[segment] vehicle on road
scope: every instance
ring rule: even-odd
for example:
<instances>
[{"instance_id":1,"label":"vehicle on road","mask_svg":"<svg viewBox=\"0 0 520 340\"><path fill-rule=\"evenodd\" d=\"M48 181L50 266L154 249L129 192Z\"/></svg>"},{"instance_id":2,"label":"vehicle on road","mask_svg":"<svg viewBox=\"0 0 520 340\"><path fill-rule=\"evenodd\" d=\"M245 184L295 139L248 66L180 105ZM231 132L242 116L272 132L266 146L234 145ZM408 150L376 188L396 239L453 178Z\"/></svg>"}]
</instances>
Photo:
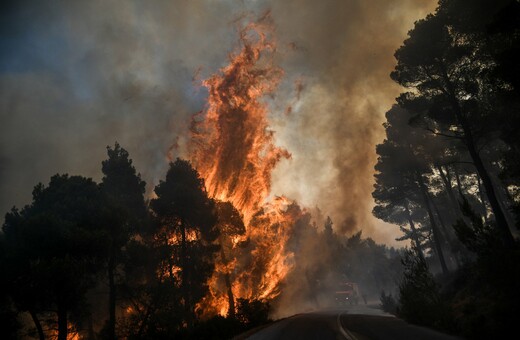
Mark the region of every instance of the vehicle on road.
<instances>
[{"instance_id":1,"label":"vehicle on road","mask_svg":"<svg viewBox=\"0 0 520 340\"><path fill-rule=\"evenodd\" d=\"M343 282L338 285L334 294L334 300L337 305L346 305L348 304L353 305L357 305L360 296L359 289L357 284L352 282Z\"/></svg>"}]
</instances>

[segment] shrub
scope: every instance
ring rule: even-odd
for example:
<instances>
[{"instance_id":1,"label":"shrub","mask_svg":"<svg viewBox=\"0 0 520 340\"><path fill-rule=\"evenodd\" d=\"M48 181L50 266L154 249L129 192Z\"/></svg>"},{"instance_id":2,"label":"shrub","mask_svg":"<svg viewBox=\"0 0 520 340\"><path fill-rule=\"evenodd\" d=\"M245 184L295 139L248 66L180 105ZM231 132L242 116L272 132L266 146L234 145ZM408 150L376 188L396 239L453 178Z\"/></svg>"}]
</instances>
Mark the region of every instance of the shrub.
<instances>
[{"instance_id":1,"label":"shrub","mask_svg":"<svg viewBox=\"0 0 520 340\"><path fill-rule=\"evenodd\" d=\"M384 289L381 293L380 302L381 300L381 302L380 306L382 310L388 313L395 315L397 315L398 309L398 304L396 300L392 295L393 294L386 295Z\"/></svg>"}]
</instances>

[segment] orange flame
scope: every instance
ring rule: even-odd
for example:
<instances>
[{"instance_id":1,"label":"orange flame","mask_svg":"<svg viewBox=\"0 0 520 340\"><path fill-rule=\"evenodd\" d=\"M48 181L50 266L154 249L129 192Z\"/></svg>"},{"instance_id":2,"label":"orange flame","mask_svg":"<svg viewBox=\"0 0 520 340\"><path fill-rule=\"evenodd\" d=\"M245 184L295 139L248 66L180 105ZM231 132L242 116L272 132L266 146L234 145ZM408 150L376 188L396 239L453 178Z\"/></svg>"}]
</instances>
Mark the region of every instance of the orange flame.
<instances>
[{"instance_id":1,"label":"orange flame","mask_svg":"<svg viewBox=\"0 0 520 340\"><path fill-rule=\"evenodd\" d=\"M244 222L248 224L252 216L262 205L269 194L271 182L271 172L281 158L289 158L290 154L285 150L274 145L273 138L274 132L269 129L266 104L260 101L261 97L273 92L276 88L283 73L281 69L273 66L267 53L274 51L275 45L267 39L270 27L265 17L263 22L248 25L240 30L241 52L230 56L231 62L217 74L201 82L210 91L206 110L194 117L192 128L192 141L190 149L191 160L205 181L208 192L211 196L222 201L230 201L244 216Z\"/></svg>"},{"instance_id":2,"label":"orange flame","mask_svg":"<svg viewBox=\"0 0 520 340\"><path fill-rule=\"evenodd\" d=\"M238 287L239 296L258 299L271 299L275 297L280 293L278 289L281 282L292 268L293 262L293 253L286 251L285 247L295 222L301 215L301 210L285 197L276 197L273 201L265 204L262 210L254 216L248 229L248 235L250 239L254 241L255 248L252 252L252 259L247 262L246 268L250 268L250 271L244 271L238 276L237 281L242 284Z\"/></svg>"},{"instance_id":3,"label":"orange flame","mask_svg":"<svg viewBox=\"0 0 520 340\"><path fill-rule=\"evenodd\" d=\"M79 340L80 336L76 326L69 322L67 326L68 329L67 340ZM46 332L47 334L47 338L51 340L59 339L58 338L59 333L57 329L53 328L54 329L50 329Z\"/></svg>"},{"instance_id":4,"label":"orange flame","mask_svg":"<svg viewBox=\"0 0 520 340\"><path fill-rule=\"evenodd\" d=\"M292 202L283 197L278 197L270 202L266 202L270 192L272 170L282 158L291 158L289 152L274 145L274 132L269 128L267 103L262 102L262 98L275 91L283 74L280 68L273 66L273 53L275 49L269 15L256 22L239 29L241 50L230 56L230 63L216 74L201 82L209 91L207 107L193 117L189 149L190 159L203 178L209 195L218 200L231 202L242 214L246 228L245 235L232 237L232 251L237 254L233 261L218 263L214 275L209 279L210 292L197 308L206 314L227 314L229 302L222 280L223 275L231 276L232 293L235 298L260 299L271 299L279 294L279 285L292 267L292 254L286 250L285 246L295 221L301 214L300 209L291 209ZM242 242L247 245L239 249Z\"/></svg>"}]
</instances>

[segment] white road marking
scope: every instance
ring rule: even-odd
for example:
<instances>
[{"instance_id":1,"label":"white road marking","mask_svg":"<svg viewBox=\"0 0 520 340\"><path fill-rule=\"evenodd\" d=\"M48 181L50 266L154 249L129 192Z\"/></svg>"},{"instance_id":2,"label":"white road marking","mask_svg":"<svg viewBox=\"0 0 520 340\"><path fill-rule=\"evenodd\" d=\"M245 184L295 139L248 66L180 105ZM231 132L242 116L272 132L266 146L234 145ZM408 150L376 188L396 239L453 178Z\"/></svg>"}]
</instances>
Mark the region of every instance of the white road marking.
<instances>
[{"instance_id":1,"label":"white road marking","mask_svg":"<svg viewBox=\"0 0 520 340\"><path fill-rule=\"evenodd\" d=\"M337 321L337 325L341 334L348 340L357 340L357 338L351 334L348 330L343 328L341 324L341 319L340 321L341 315L345 312L341 312L338 314Z\"/></svg>"}]
</instances>

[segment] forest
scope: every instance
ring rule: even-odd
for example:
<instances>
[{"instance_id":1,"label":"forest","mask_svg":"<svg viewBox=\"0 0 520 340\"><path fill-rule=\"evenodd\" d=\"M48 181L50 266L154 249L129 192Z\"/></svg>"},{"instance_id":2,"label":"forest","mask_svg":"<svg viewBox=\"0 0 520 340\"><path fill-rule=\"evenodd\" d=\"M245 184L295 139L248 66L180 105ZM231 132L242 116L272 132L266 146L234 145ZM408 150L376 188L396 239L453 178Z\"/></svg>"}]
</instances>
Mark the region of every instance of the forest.
<instances>
[{"instance_id":1,"label":"forest","mask_svg":"<svg viewBox=\"0 0 520 340\"><path fill-rule=\"evenodd\" d=\"M410 322L434 327L470 338L502 338L514 329L520 306L518 287L520 276L518 236L520 206L519 171L520 45L520 3L516 1L469 1L441 0L436 12L417 22L395 54L397 64L390 77L406 89L397 99L396 103L386 114L386 140L377 146L376 184L373 194L376 204L373 212L378 218L401 226L402 238L410 240L411 246L403 258L404 271L397 300L383 296L388 309Z\"/></svg>"},{"instance_id":2,"label":"forest","mask_svg":"<svg viewBox=\"0 0 520 340\"><path fill-rule=\"evenodd\" d=\"M231 271L218 272L218 280L222 281L227 299L224 314L214 310L214 306L205 305L215 266L237 261L242 253L252 253L263 246L248 239L234 245L232 237L246 233L241 215L230 203L209 199L203 180L188 161L180 159L171 162L166 177L154 188L155 198L145 200L145 185L134 167L127 151L117 143L112 147L107 147L108 158L102 162L103 179L99 184L88 178L58 174L52 177L47 186L39 184L34 187L32 203L20 209L14 208L5 217L0 245L2 333L6 338L75 339L169 339L174 338L197 339L226 339L270 321L270 307L288 298L297 311L297 303L305 303L313 308L326 307L331 288L328 284L330 275L365 282L364 293L376 296L383 290L392 290L401 270L400 253L396 250L376 243L359 232L349 237L339 236L333 230L332 220L328 218L320 228L294 203L287 207L286 213L297 216L295 231L288 243L295 265L286 279L279 296L273 299L251 299L234 297L232 288L239 275ZM319 248L322 255L311 254Z\"/></svg>"}]
</instances>

